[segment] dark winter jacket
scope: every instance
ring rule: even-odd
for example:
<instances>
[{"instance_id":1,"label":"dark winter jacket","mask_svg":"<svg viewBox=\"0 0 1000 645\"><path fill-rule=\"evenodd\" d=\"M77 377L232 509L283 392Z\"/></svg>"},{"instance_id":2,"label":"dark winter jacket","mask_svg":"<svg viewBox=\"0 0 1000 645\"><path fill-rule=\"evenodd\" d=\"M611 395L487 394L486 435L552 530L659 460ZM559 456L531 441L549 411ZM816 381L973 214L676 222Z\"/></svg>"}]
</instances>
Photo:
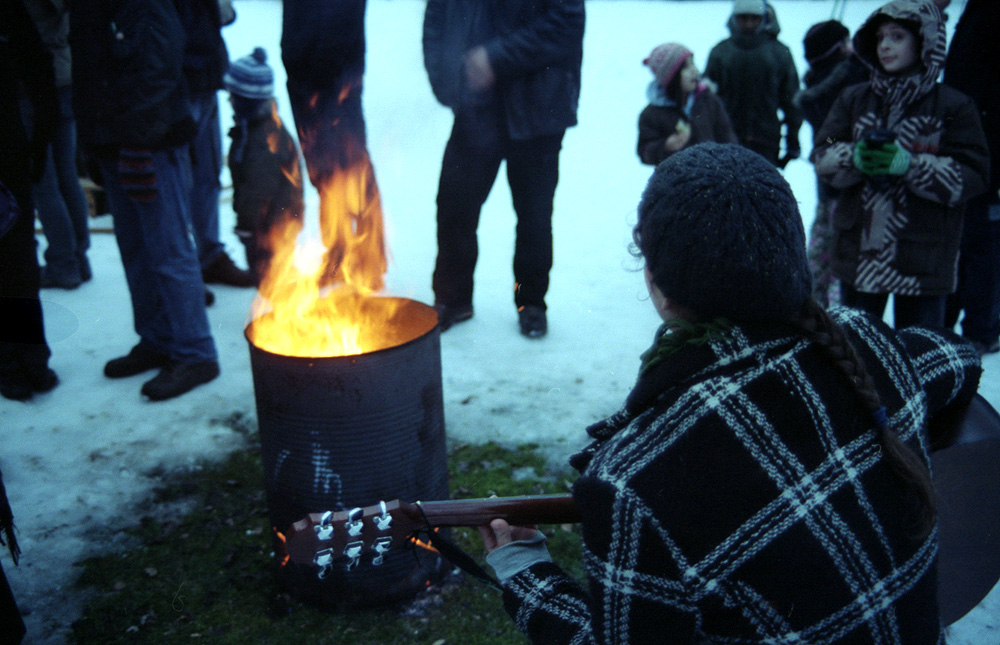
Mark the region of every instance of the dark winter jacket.
<instances>
[{"instance_id":1,"label":"dark winter jacket","mask_svg":"<svg viewBox=\"0 0 1000 645\"><path fill-rule=\"evenodd\" d=\"M757 32L744 35L730 23L731 37L717 44L709 54L704 75L717 85L717 92L724 104L740 143L747 144L757 143L779 149L782 123L787 126L786 141L787 150L796 152L800 150L798 134L802 121L801 113L792 100L799 88L799 80L792 56L787 46L777 40L765 21ZM778 117L779 109L783 115L783 120Z\"/></svg>"},{"instance_id":2,"label":"dark winter jacket","mask_svg":"<svg viewBox=\"0 0 1000 645\"><path fill-rule=\"evenodd\" d=\"M224 88L223 77L228 68L230 58L220 31L222 26L218 0L175 0L175 5L185 32L184 62L183 67L189 91L192 95L215 91Z\"/></svg>"},{"instance_id":3,"label":"dark winter jacket","mask_svg":"<svg viewBox=\"0 0 1000 645\"><path fill-rule=\"evenodd\" d=\"M655 93L650 102L639 115L637 153L644 164L656 165L674 153L665 148L665 140L676 131L678 123L682 121L690 126L690 136L684 148L707 141L722 143L737 143L737 139L725 109L721 101L710 88L701 83L695 92L689 114L680 106L660 94L658 90L661 86L655 84L650 87Z\"/></svg>"},{"instance_id":4,"label":"dark winter jacket","mask_svg":"<svg viewBox=\"0 0 1000 645\"><path fill-rule=\"evenodd\" d=\"M43 40L53 57L56 86L60 88L70 86L72 80L70 47L68 39L69 25L69 14L66 0L26 0L25 4Z\"/></svg>"},{"instance_id":5,"label":"dark winter jacket","mask_svg":"<svg viewBox=\"0 0 1000 645\"><path fill-rule=\"evenodd\" d=\"M913 295L944 295L955 291L964 202L985 191L989 164L988 153L976 106L968 96L937 82L945 55L945 26L935 5L914 0L894 0L872 15L855 36L855 51L873 69L871 83L853 86L840 95L815 139L813 159L818 177L843 191L833 214L833 269L837 277L862 292ZM879 12L923 24L923 70L908 76L886 75L877 62L874 41L875 26ZM911 165L906 175L869 178L854 167L852 160L854 147L867 130L891 129L900 145L911 153Z\"/></svg>"},{"instance_id":6,"label":"dark winter jacket","mask_svg":"<svg viewBox=\"0 0 1000 645\"><path fill-rule=\"evenodd\" d=\"M423 48L425 65L434 94L441 103L457 111L496 100L500 102L511 138L521 140L560 133L577 123L576 114L579 100L585 13L583 0L428 0L423 27ZM463 56L467 51L479 45L484 45L497 80L491 96L473 96L465 87Z\"/></svg>"},{"instance_id":7,"label":"dark winter jacket","mask_svg":"<svg viewBox=\"0 0 1000 645\"><path fill-rule=\"evenodd\" d=\"M73 3L71 11L70 41L73 60L73 97L80 141L93 151L111 151L123 146L154 148L172 147L190 140L194 133L187 88L183 73L185 34L172 0L89 0Z\"/></svg>"},{"instance_id":8,"label":"dark winter jacket","mask_svg":"<svg viewBox=\"0 0 1000 645\"><path fill-rule=\"evenodd\" d=\"M937 533L917 539L903 509L907 494L882 454L873 421L849 383L814 344L789 327L740 325L702 346L689 345L642 375L620 412L587 430L595 441L571 462L583 471L572 492L582 516L583 558L589 582L589 593L552 563L536 563L505 582L505 608L535 643L903 643L910 645L943 643L936 598ZM956 335L911 328L898 332L860 311L837 307L832 311L872 372L892 429L927 461L927 416L975 395L980 371L978 354Z\"/></svg>"},{"instance_id":9,"label":"dark winter jacket","mask_svg":"<svg viewBox=\"0 0 1000 645\"><path fill-rule=\"evenodd\" d=\"M1000 4L992 0L968 0L951 40L944 72L944 83L959 90L973 99L979 110L992 160L989 184L989 192L994 193L1000 189L1000 56L996 56L996 41L1000 34Z\"/></svg>"},{"instance_id":10,"label":"dark winter jacket","mask_svg":"<svg viewBox=\"0 0 1000 645\"><path fill-rule=\"evenodd\" d=\"M58 109L52 60L28 12L19 0L0 0L0 180L16 198L21 208L30 207L31 179L38 180L44 167L46 152L56 125ZM21 91L25 92L32 109L35 128L30 135L26 131L21 111Z\"/></svg>"},{"instance_id":11,"label":"dark winter jacket","mask_svg":"<svg viewBox=\"0 0 1000 645\"><path fill-rule=\"evenodd\" d=\"M818 132L839 94L847 87L868 81L870 69L854 55L832 59L829 64L812 66L803 77L804 89L800 90L794 98L794 102L800 109L805 120L810 123L814 136Z\"/></svg>"},{"instance_id":12,"label":"dark winter jacket","mask_svg":"<svg viewBox=\"0 0 1000 645\"><path fill-rule=\"evenodd\" d=\"M236 124L229 132L231 143L228 156L228 163L233 183L233 207L237 217L236 229L239 234L259 234L267 232L285 213L300 215L303 211L303 191L300 158L294 141L273 110L273 102L265 104L260 112L246 119L237 118Z\"/></svg>"}]
</instances>

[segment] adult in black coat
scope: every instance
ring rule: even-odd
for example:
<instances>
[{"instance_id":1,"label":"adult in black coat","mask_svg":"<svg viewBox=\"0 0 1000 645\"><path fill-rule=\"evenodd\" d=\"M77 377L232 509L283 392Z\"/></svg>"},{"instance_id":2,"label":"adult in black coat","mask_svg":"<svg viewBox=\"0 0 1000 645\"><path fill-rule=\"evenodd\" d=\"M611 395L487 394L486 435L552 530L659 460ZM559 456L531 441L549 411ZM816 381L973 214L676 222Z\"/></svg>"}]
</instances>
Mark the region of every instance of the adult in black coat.
<instances>
[{"instance_id":1,"label":"adult in black coat","mask_svg":"<svg viewBox=\"0 0 1000 645\"><path fill-rule=\"evenodd\" d=\"M190 162L187 145L195 131L183 68L185 32L173 0L91 0L72 4L70 38L73 60L74 105L81 141L98 164L115 223L114 228L131 296L135 330L140 340L127 355L108 361L103 372L110 378L125 378L158 368L160 373L142 386L141 392L151 400L171 399L215 378L219 373L217 353L205 309L205 294L196 247L190 235Z\"/></svg>"},{"instance_id":2,"label":"adult in black coat","mask_svg":"<svg viewBox=\"0 0 1000 645\"><path fill-rule=\"evenodd\" d=\"M34 207L30 187L41 178L58 111L52 59L26 9L19 0L0 0L0 184L6 187L13 199L0 199L8 205L0 213L0 222L6 219L9 225L0 227L0 394L9 399L28 400L36 393L51 390L59 381L48 365L51 353L45 338L42 309L39 298L40 277L34 234ZM20 87L24 88L34 113L33 132L26 132L20 108Z\"/></svg>"},{"instance_id":3,"label":"adult in black coat","mask_svg":"<svg viewBox=\"0 0 1000 645\"><path fill-rule=\"evenodd\" d=\"M476 230L481 209L495 181L501 162L505 160L517 221L514 261L515 297L521 333L529 337L542 337L547 330L545 297L552 263L551 209L558 178L558 158L565 129L576 124L585 18L584 0L505 0L428 0L424 21L423 46L425 65L436 98L455 112L454 126L444 153L437 199L438 254L432 282L442 330L472 317L473 275L478 253Z\"/></svg>"},{"instance_id":4,"label":"adult in black coat","mask_svg":"<svg viewBox=\"0 0 1000 645\"><path fill-rule=\"evenodd\" d=\"M1000 352L1000 232L1000 108L1000 59L997 55L995 40L1000 32L1000 5L992 0L968 0L954 32L945 65L944 82L971 97L978 107L990 152L991 168L987 192L967 202L959 262L958 290L948 298L945 323L953 327L963 311L962 333L982 354Z\"/></svg>"}]
</instances>

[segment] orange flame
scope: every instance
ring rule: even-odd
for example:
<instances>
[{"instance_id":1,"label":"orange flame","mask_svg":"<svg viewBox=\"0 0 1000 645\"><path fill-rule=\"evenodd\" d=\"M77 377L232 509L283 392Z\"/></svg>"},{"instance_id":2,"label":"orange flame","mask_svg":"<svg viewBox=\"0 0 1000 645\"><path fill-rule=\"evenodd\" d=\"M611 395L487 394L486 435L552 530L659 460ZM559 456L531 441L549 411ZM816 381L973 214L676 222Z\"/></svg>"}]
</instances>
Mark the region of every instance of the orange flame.
<instances>
[{"instance_id":1,"label":"orange flame","mask_svg":"<svg viewBox=\"0 0 1000 645\"><path fill-rule=\"evenodd\" d=\"M411 535L409 538L410 542L416 546L434 553L439 553L439 551L428 542L425 542L421 540L414 535ZM436 533L439 529L437 526L432 529Z\"/></svg>"},{"instance_id":2,"label":"orange flame","mask_svg":"<svg viewBox=\"0 0 1000 645\"><path fill-rule=\"evenodd\" d=\"M283 556L279 564L280 567L284 567L290 560L290 556L287 551L286 544L287 546L287 539L285 535L278 531L276 527L272 527L272 529L280 541L282 546L282 554Z\"/></svg>"},{"instance_id":3,"label":"orange flame","mask_svg":"<svg viewBox=\"0 0 1000 645\"><path fill-rule=\"evenodd\" d=\"M252 307L252 321L247 330L248 337L255 346L280 355L311 357L348 356L382 349L400 343L400 330L389 329L389 322L402 304L399 299L376 297L383 286L387 263L381 199L370 160L362 142L349 140L345 144L351 150L333 152L347 159L357 159L351 166L339 168L319 187L321 241L309 240L299 244L300 221L290 217L272 229L269 245L273 255ZM302 182L297 167L289 179Z\"/></svg>"}]
</instances>

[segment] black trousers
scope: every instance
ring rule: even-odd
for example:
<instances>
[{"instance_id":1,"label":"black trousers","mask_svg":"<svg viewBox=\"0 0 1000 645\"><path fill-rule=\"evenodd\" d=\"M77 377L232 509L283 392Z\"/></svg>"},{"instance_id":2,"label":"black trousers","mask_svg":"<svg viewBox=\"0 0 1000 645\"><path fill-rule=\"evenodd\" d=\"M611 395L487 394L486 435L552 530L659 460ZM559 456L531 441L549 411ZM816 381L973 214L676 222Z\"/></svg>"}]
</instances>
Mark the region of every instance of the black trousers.
<instances>
[{"instance_id":1,"label":"black trousers","mask_svg":"<svg viewBox=\"0 0 1000 645\"><path fill-rule=\"evenodd\" d=\"M496 179L502 161L506 161L507 178L517 219L513 269L515 284L515 303L517 307L532 305L544 308L552 260L552 215L554 194L558 181L558 162L563 133L524 140L511 140L506 125L496 110L485 109L457 113L452 131L444 152L437 199L437 231L438 253L432 281L436 304L455 306L472 305L473 275L478 256L477 230L481 209Z\"/></svg>"},{"instance_id":2,"label":"black trousers","mask_svg":"<svg viewBox=\"0 0 1000 645\"><path fill-rule=\"evenodd\" d=\"M904 296L893 294L893 302L894 328L899 329L910 326L919 326L933 328L943 328L945 323L945 304L947 296ZM890 294L886 293L871 294L857 291L849 285L842 283L842 303L846 306L863 310L878 318L882 318Z\"/></svg>"},{"instance_id":3,"label":"black trousers","mask_svg":"<svg viewBox=\"0 0 1000 645\"><path fill-rule=\"evenodd\" d=\"M963 310L962 336L989 346L1000 338L1000 218L996 219L996 193L975 197L967 203L961 247L957 292L948 297L946 316L946 323L949 328L954 326ZM993 201L994 214L990 212Z\"/></svg>"}]
</instances>

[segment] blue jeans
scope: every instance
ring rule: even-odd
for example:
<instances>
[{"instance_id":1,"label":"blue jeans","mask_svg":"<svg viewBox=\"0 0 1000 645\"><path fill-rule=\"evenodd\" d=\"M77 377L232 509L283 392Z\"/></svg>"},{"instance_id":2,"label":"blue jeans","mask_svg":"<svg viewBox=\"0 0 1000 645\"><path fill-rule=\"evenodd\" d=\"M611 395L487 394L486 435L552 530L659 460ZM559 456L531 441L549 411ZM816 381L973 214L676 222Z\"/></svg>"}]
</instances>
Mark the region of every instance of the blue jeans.
<instances>
[{"instance_id":1,"label":"blue jeans","mask_svg":"<svg viewBox=\"0 0 1000 645\"><path fill-rule=\"evenodd\" d=\"M223 164L220 117L218 107L217 93L213 91L191 96L192 114L197 127L195 138L189 143L190 163L190 188L191 220L201 268L208 267L225 249L220 240L219 215L220 174Z\"/></svg>"},{"instance_id":2,"label":"blue jeans","mask_svg":"<svg viewBox=\"0 0 1000 645\"><path fill-rule=\"evenodd\" d=\"M79 181L76 163L76 128L72 108L72 94L70 88L60 88L59 93L59 119L52 143L47 154L46 167L41 181L33 187L33 195L39 220L42 226L48 245L44 253L47 275L58 282L70 281L84 277L81 273L86 262L86 253L90 245L87 202Z\"/></svg>"},{"instance_id":3,"label":"blue jeans","mask_svg":"<svg viewBox=\"0 0 1000 645\"><path fill-rule=\"evenodd\" d=\"M205 292L191 231L189 212L189 193L185 182L188 148L182 147L152 151L156 179L156 197L150 201L139 201L129 196L122 187L116 158L99 158L102 177L114 221L114 229L131 295L135 329L144 345L179 361L201 361L218 360L205 309Z\"/></svg>"}]
</instances>

